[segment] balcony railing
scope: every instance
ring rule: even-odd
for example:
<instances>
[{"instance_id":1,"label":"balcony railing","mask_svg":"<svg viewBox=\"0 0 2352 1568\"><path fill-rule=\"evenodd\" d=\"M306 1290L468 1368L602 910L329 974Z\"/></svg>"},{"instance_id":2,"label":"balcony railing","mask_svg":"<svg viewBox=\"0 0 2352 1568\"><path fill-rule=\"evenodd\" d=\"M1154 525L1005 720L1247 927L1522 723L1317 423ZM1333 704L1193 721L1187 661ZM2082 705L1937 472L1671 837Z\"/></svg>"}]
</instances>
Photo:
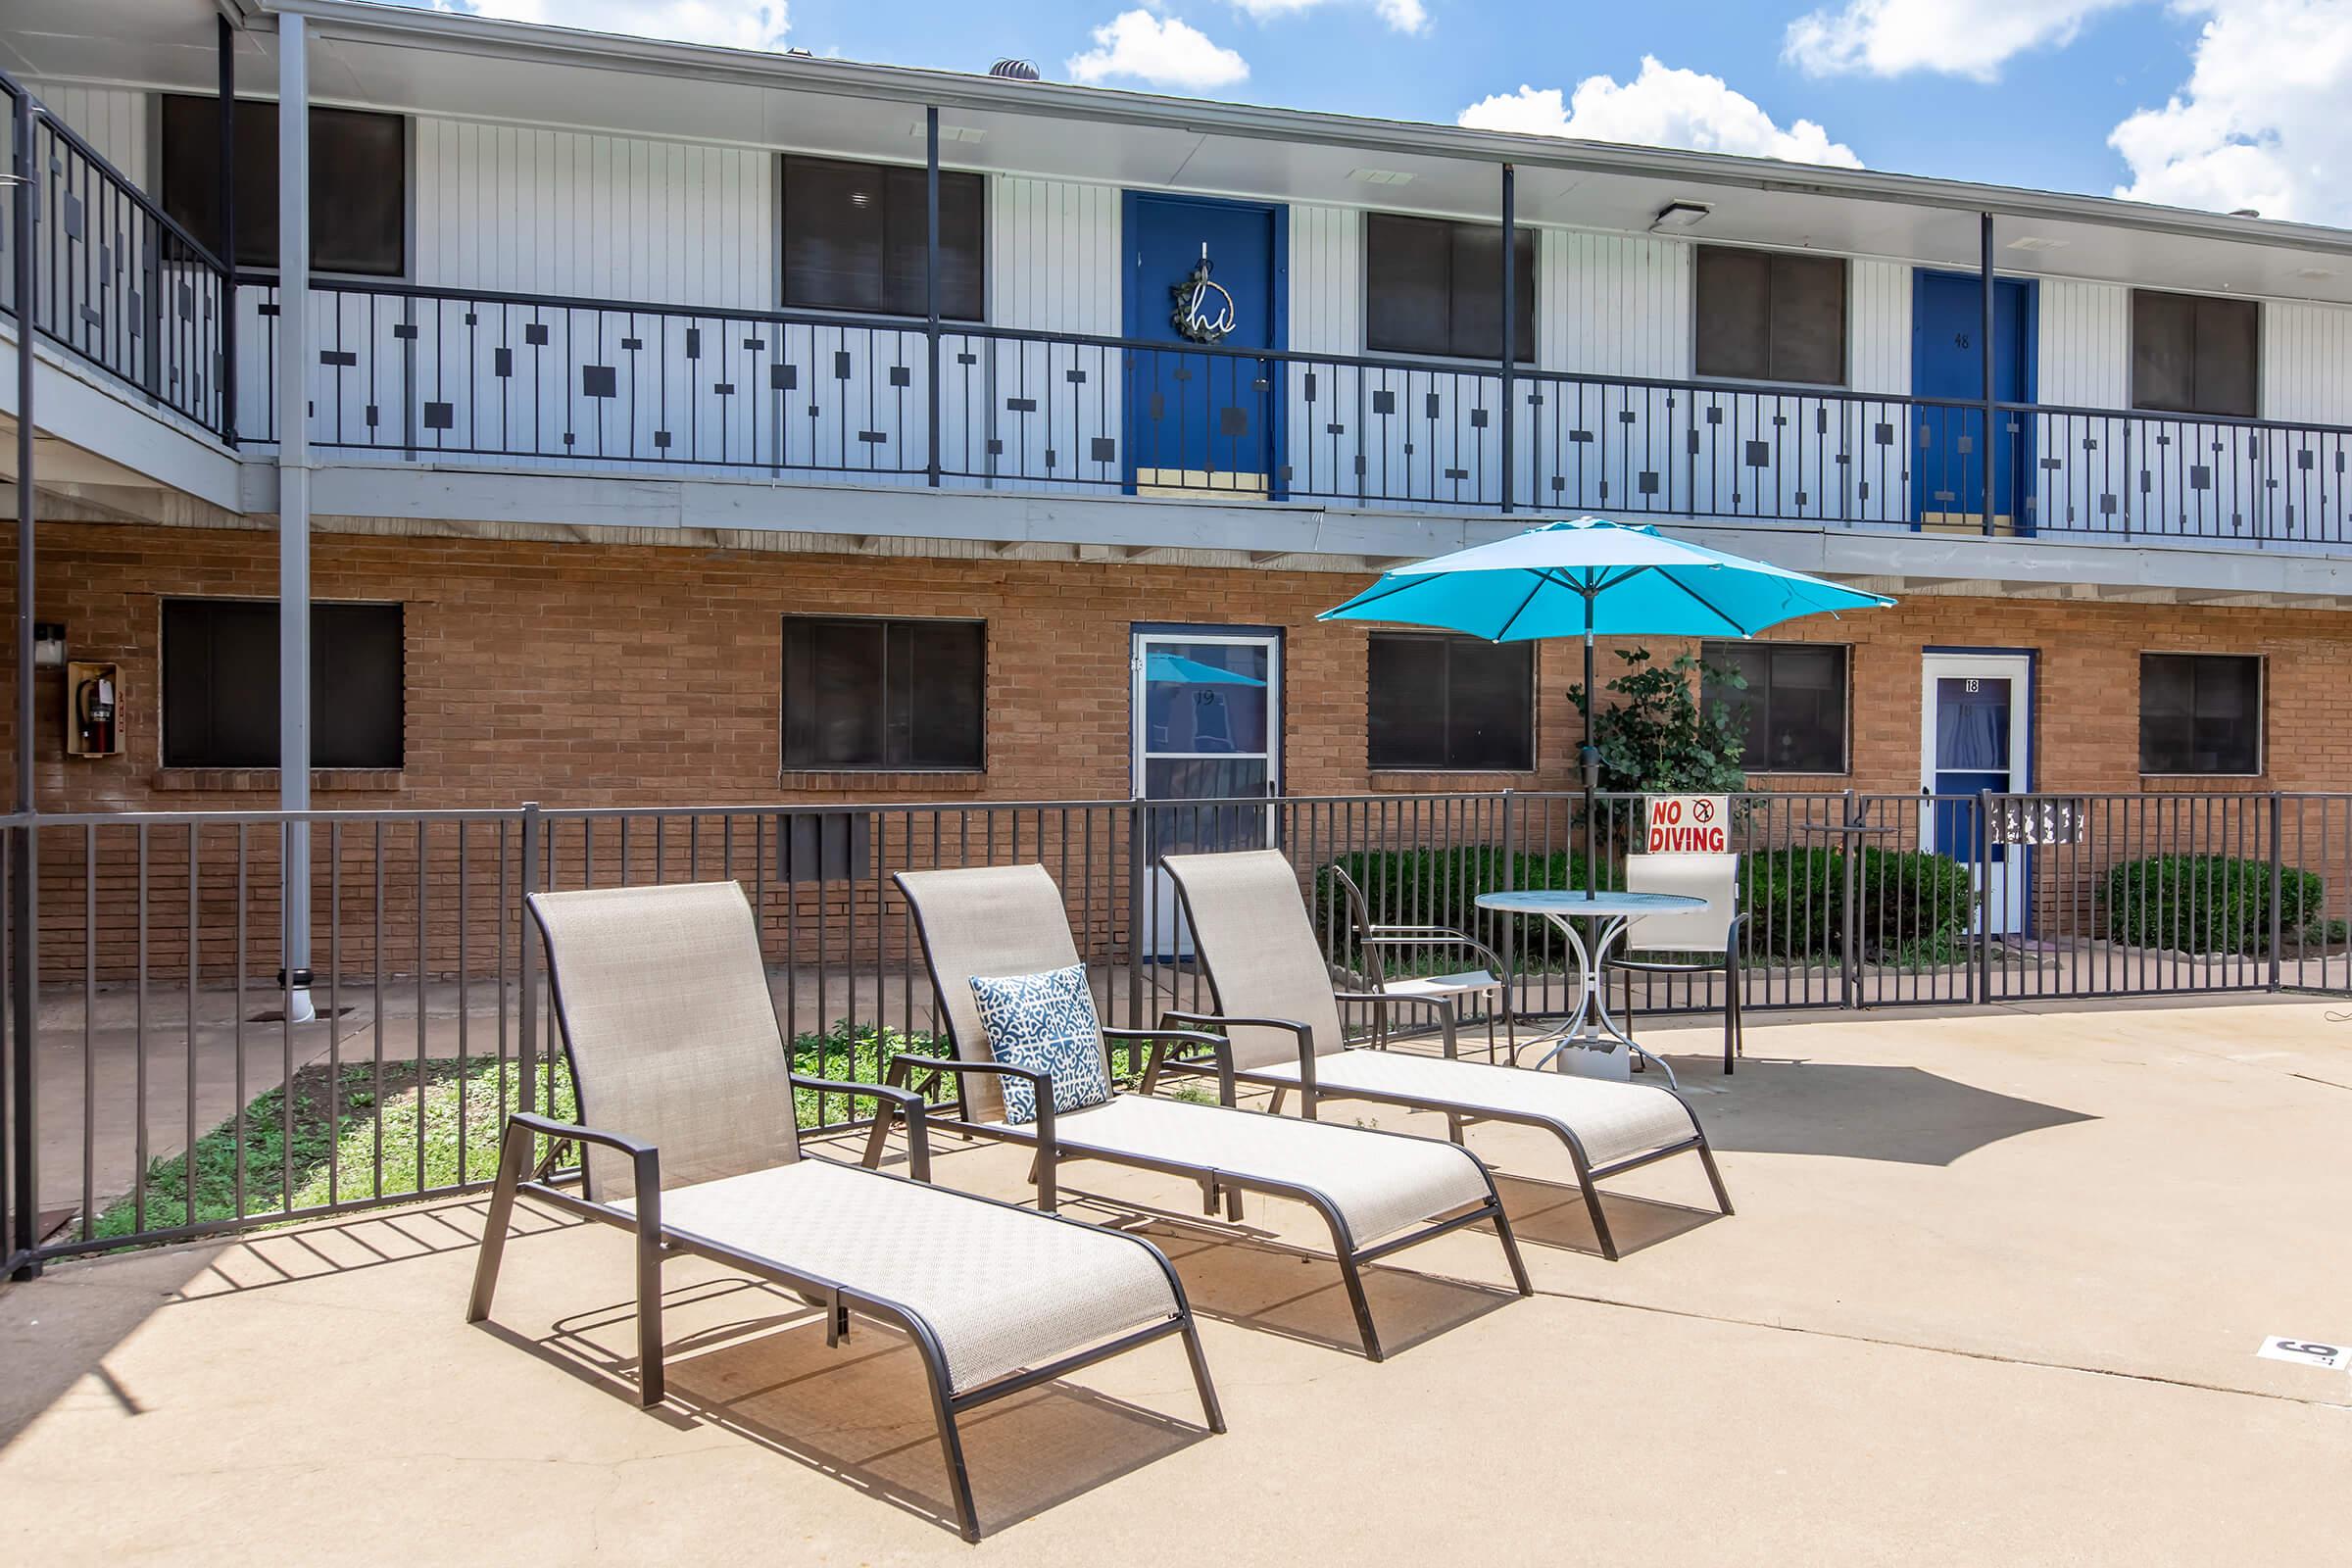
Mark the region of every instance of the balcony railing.
<instances>
[{"instance_id":1,"label":"balcony railing","mask_svg":"<svg viewBox=\"0 0 2352 1568\"><path fill-rule=\"evenodd\" d=\"M707 471L941 486L1152 493L1446 510L1602 510L1624 514L1932 530L2321 546L2352 544L2352 428L2021 404L1997 404L1989 442L1983 404L1907 396L1518 370L1507 391L1498 367L1196 346L946 323L933 335L919 322L334 281L313 285L310 436L317 447L407 460ZM246 372L237 425L252 440L271 439L278 416L270 374L281 300L269 280L244 279L237 296Z\"/></svg>"},{"instance_id":2,"label":"balcony railing","mask_svg":"<svg viewBox=\"0 0 2352 1568\"><path fill-rule=\"evenodd\" d=\"M126 387L150 405L180 416L214 435L228 436L222 376L229 289L225 268L79 135L37 105L20 84L0 74L0 109L6 110L8 168L14 167L19 138L29 119L34 167L39 183L32 234L35 278L31 316L39 335ZM0 310L16 318L15 248L20 242L11 192L0 188Z\"/></svg>"},{"instance_id":3,"label":"balcony railing","mask_svg":"<svg viewBox=\"0 0 2352 1568\"><path fill-rule=\"evenodd\" d=\"M1418 509L1565 511L1853 527L2330 547L2352 545L2352 427L2019 404L1975 403L1900 395L1576 374L1463 363L1207 347L985 326L316 279L305 308L316 354L306 402L315 446L408 461L799 477L871 483L1159 494ZM0 74L12 139L28 107L39 184L32 318L41 335L169 412L227 440L275 440L278 288L268 278L239 278L86 143ZM0 266L0 309L16 313L12 268Z\"/></svg>"}]
</instances>

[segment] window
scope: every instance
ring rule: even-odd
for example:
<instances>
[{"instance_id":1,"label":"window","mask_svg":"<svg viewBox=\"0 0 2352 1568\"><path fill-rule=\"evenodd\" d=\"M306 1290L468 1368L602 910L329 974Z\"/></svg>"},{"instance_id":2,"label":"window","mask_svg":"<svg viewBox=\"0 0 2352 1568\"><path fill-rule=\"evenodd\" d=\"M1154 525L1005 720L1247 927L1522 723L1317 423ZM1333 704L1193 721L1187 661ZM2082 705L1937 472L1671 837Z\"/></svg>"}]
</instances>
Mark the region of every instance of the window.
<instances>
[{"instance_id":1,"label":"window","mask_svg":"<svg viewBox=\"0 0 2352 1568\"><path fill-rule=\"evenodd\" d=\"M2263 670L2260 657L2165 654L2142 654L2140 662L2140 772L2147 774L2257 775L2261 772Z\"/></svg>"},{"instance_id":2,"label":"window","mask_svg":"<svg viewBox=\"0 0 2352 1568\"><path fill-rule=\"evenodd\" d=\"M783 625L782 713L783 766L789 769L977 769L981 767L985 672L985 627L978 621L787 616Z\"/></svg>"},{"instance_id":3,"label":"window","mask_svg":"<svg viewBox=\"0 0 2352 1568\"><path fill-rule=\"evenodd\" d=\"M1750 773L1840 774L1847 770L1848 650L1842 646L1711 642L1703 645L1702 706L1711 714L1719 703L1728 708L1744 740L1741 764ZM1736 672L1746 684L1740 689L1718 677L1717 671Z\"/></svg>"},{"instance_id":4,"label":"window","mask_svg":"<svg viewBox=\"0 0 2352 1568\"><path fill-rule=\"evenodd\" d=\"M784 157L783 289L786 308L858 312L915 317L926 316L927 182L924 169L788 156ZM983 318L985 185L978 173L943 172L940 177L940 299L943 318L975 321Z\"/></svg>"},{"instance_id":5,"label":"window","mask_svg":"<svg viewBox=\"0 0 2352 1568\"><path fill-rule=\"evenodd\" d=\"M276 767L279 762L279 635L277 606L265 600L169 599L163 605L163 762L170 767ZM401 604L314 604L312 610L312 765L322 768L397 768L403 765L405 654Z\"/></svg>"},{"instance_id":6,"label":"window","mask_svg":"<svg viewBox=\"0 0 2352 1568\"><path fill-rule=\"evenodd\" d=\"M405 123L399 116L316 106L311 114L311 265L321 271L396 277L406 272L407 171ZM164 210L203 244L220 253L218 98L165 95L162 100L162 189ZM279 262L277 104L238 98L235 109L236 267L274 269Z\"/></svg>"},{"instance_id":7,"label":"window","mask_svg":"<svg viewBox=\"0 0 2352 1568\"><path fill-rule=\"evenodd\" d=\"M1695 371L1699 376L1842 386L1845 380L1847 266L1838 258L1704 245L1697 247L1695 267Z\"/></svg>"},{"instance_id":8,"label":"window","mask_svg":"<svg viewBox=\"0 0 2352 1568\"><path fill-rule=\"evenodd\" d=\"M1500 226L1371 213L1366 219L1367 351L1497 360L1501 350L1501 231ZM1520 228L1514 232L1514 354L1519 363L1535 360L1535 232Z\"/></svg>"},{"instance_id":9,"label":"window","mask_svg":"<svg viewBox=\"0 0 2352 1568\"><path fill-rule=\"evenodd\" d=\"M2132 405L2139 410L2251 417L2257 413L2258 306L2252 301L2136 290L2132 294Z\"/></svg>"},{"instance_id":10,"label":"window","mask_svg":"<svg viewBox=\"0 0 2352 1568\"><path fill-rule=\"evenodd\" d=\"M1532 643L1497 644L1463 636L1377 632L1369 640L1367 759L1371 768L1523 771L1534 767L1534 660Z\"/></svg>"}]
</instances>

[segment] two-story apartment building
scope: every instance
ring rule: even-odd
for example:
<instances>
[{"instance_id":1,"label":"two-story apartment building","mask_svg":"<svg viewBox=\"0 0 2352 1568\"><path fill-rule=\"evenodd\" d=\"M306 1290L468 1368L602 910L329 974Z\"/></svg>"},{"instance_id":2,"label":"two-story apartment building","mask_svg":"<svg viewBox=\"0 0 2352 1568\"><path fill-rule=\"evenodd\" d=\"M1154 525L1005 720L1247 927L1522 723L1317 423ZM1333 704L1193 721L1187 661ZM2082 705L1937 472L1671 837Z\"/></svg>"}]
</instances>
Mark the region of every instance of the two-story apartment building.
<instances>
[{"instance_id":1,"label":"two-story apartment building","mask_svg":"<svg viewBox=\"0 0 2352 1568\"><path fill-rule=\"evenodd\" d=\"M1316 623L1380 567L1577 512L1634 518L1895 595L1898 608L1706 653L1741 667L1754 776L1790 788L2156 790L2341 787L2352 760L2352 233L1947 181L637 40L343 0L21 0L0 23L0 68L35 102L39 618L63 645L37 718L44 806L267 805L274 785L280 514L310 514L317 781L325 806L1318 793L1563 784L1573 758L1575 653ZM297 106L308 128L308 280L281 278L279 154ZM89 738L82 666L112 667L115 732Z\"/></svg>"}]
</instances>

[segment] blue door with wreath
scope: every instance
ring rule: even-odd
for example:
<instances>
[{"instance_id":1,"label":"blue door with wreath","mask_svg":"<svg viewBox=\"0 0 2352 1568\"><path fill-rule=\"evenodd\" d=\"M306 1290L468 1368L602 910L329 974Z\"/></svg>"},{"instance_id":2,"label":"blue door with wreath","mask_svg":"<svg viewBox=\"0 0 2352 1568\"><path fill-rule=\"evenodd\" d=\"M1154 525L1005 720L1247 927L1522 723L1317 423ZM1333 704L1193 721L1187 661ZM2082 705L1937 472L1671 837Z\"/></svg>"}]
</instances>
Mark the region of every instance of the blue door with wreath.
<instances>
[{"instance_id":1,"label":"blue door with wreath","mask_svg":"<svg viewBox=\"0 0 2352 1568\"><path fill-rule=\"evenodd\" d=\"M1282 372L1279 363L1233 351L1283 348L1285 329L1285 211L1280 206L1130 192L1123 204L1125 336L1154 346L1126 354L1124 480L1134 493L1225 491L1250 497L1281 494Z\"/></svg>"}]
</instances>

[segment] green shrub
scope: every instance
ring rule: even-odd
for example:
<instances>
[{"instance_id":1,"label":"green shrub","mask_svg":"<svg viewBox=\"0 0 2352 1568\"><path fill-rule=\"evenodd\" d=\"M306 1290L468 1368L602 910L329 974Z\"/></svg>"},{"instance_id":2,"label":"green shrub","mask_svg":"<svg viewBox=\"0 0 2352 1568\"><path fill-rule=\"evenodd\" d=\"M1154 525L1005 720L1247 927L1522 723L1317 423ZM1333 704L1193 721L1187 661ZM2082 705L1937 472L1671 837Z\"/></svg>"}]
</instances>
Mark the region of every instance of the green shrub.
<instances>
[{"instance_id":1,"label":"green shrub","mask_svg":"<svg viewBox=\"0 0 2352 1568\"><path fill-rule=\"evenodd\" d=\"M2271 927L2272 869L2269 860L2219 856L2160 856L2120 863L2109 870L2107 884L2108 933L2119 944L2204 954L2251 955L2267 951ZM2323 880L2318 874L2286 868L2279 877L2279 927L2288 940L2324 941L2328 936Z\"/></svg>"},{"instance_id":2,"label":"green shrub","mask_svg":"<svg viewBox=\"0 0 2352 1568\"><path fill-rule=\"evenodd\" d=\"M1506 883L1504 856L1496 846L1468 846L1443 850L1364 851L1338 857L1336 861L1363 888L1377 915L1392 920L1455 924L1498 947L1495 918L1474 908L1475 895L1503 888L1578 888L1586 886L1582 854L1513 855ZM1975 897L1968 867L1946 856L1867 848L1855 869L1856 926L1864 956L1915 962L1946 962L1963 949ZM1825 959L1838 955L1844 924L1844 852L1801 847L1747 855L1741 867L1751 954L1797 959ZM1335 933L1334 956L1352 968L1357 962L1338 890L1327 869L1318 869L1315 883L1317 930ZM1622 868L1614 863L1604 866L1603 888L1622 888Z\"/></svg>"}]
</instances>

